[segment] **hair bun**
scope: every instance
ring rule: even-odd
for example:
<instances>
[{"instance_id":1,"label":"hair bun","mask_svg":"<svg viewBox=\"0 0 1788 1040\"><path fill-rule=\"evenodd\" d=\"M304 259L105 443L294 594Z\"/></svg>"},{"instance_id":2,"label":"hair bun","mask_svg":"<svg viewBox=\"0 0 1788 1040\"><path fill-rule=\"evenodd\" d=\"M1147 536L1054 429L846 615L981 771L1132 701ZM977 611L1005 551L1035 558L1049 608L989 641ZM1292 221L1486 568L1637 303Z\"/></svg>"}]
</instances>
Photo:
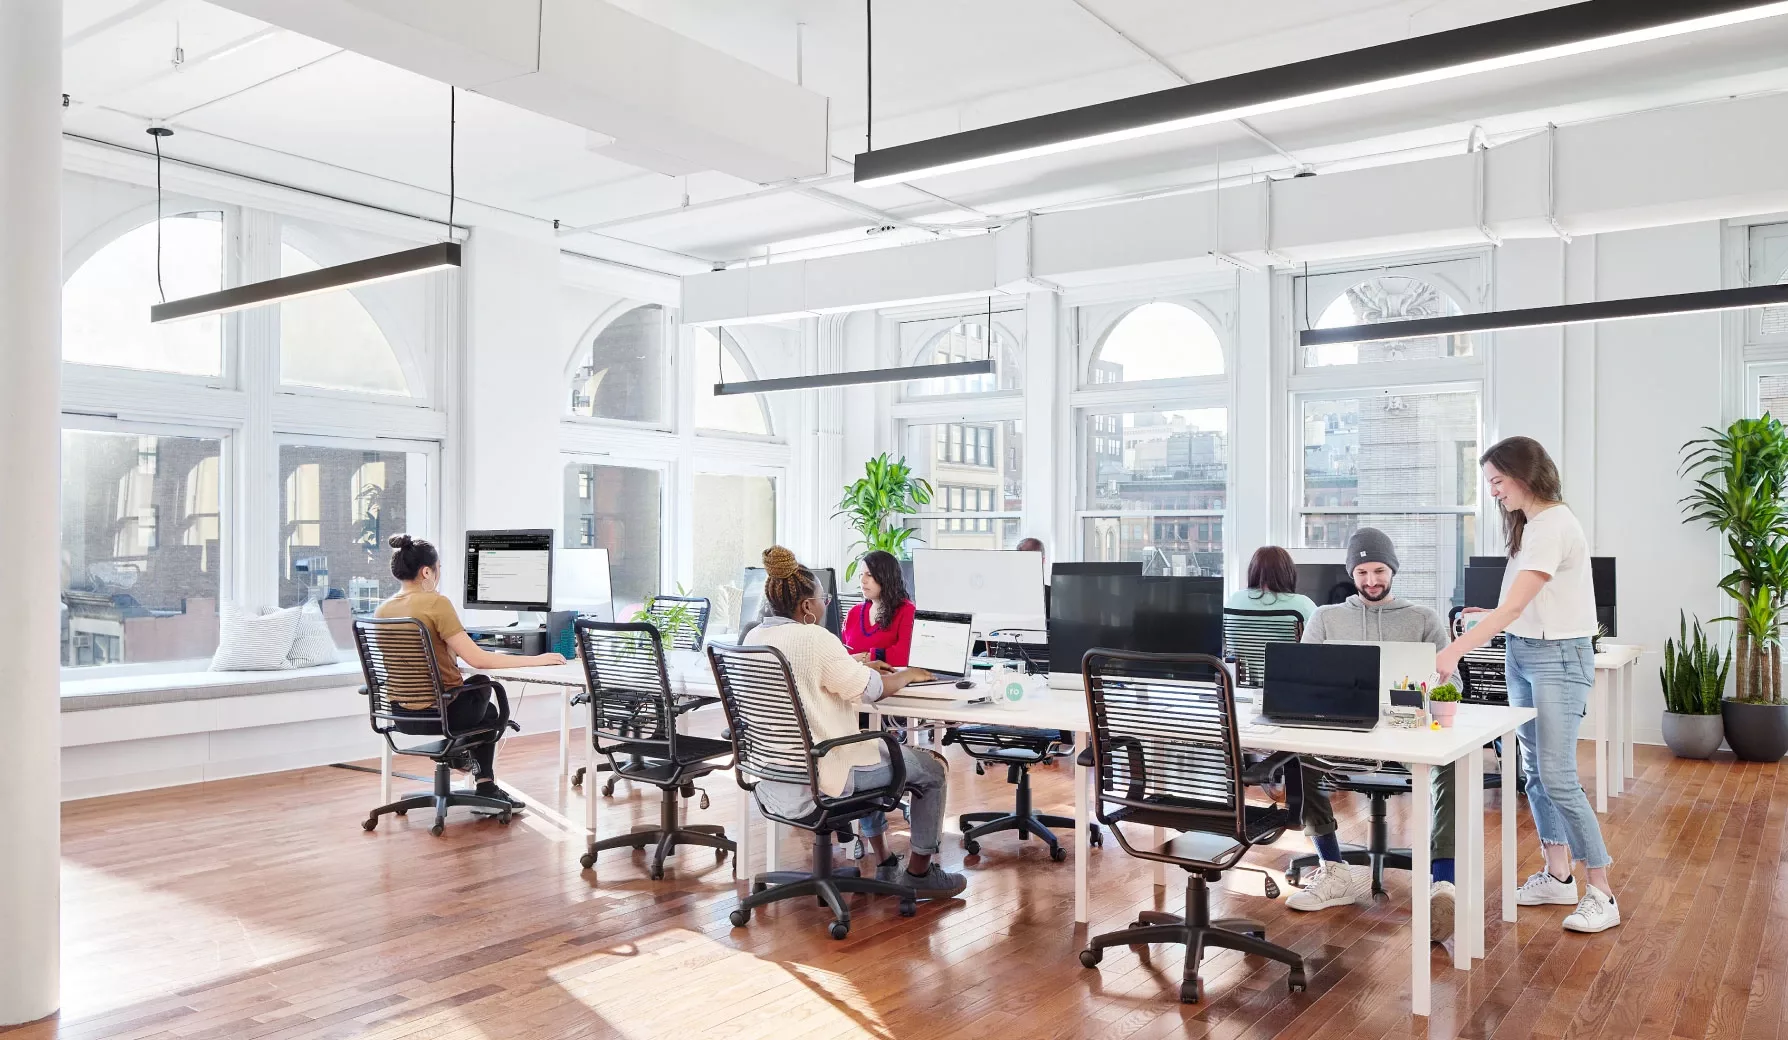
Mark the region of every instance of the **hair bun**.
<instances>
[{"instance_id":1,"label":"hair bun","mask_svg":"<svg viewBox=\"0 0 1788 1040\"><path fill-rule=\"evenodd\" d=\"M794 553L781 545L773 545L762 553L762 561L768 578L786 580L795 576L800 566Z\"/></svg>"},{"instance_id":2,"label":"hair bun","mask_svg":"<svg viewBox=\"0 0 1788 1040\"><path fill-rule=\"evenodd\" d=\"M388 543L391 548L401 550L406 550L412 547L414 543L412 537L407 534L398 534L390 537Z\"/></svg>"}]
</instances>

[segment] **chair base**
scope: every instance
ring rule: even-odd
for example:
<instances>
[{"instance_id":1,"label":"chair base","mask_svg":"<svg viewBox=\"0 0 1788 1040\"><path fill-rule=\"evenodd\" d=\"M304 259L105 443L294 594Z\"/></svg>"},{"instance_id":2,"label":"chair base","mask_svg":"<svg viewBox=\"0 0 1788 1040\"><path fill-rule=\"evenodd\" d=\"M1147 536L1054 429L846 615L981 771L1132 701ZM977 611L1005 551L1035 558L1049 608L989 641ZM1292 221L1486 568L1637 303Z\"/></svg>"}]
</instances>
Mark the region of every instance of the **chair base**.
<instances>
[{"instance_id":1,"label":"chair base","mask_svg":"<svg viewBox=\"0 0 1788 1040\"><path fill-rule=\"evenodd\" d=\"M461 806L483 811L488 815L495 815L499 823L508 824L516 810L513 804L504 799L479 795L474 790L454 789L451 785L452 766L445 762L437 762L434 777L434 789L430 792L417 793L374 809L362 824L364 830L371 831L376 828L379 817L387 814L406 815L412 809L434 808L435 818L429 833L439 837L444 831L446 814L451 807Z\"/></svg>"},{"instance_id":2,"label":"chair base","mask_svg":"<svg viewBox=\"0 0 1788 1040\"><path fill-rule=\"evenodd\" d=\"M1214 947L1234 950L1284 963L1289 967L1288 986L1293 992L1308 988L1302 957L1291 950L1266 941L1266 930L1261 923L1241 918L1212 920L1209 915L1207 878L1195 872L1187 883L1187 916L1145 910L1129 928L1094 936L1079 956L1084 967L1093 968L1101 962L1104 949L1114 946L1140 946L1152 943L1175 943L1187 947L1179 996L1181 1003L1199 1003L1203 996L1199 967L1206 949Z\"/></svg>"},{"instance_id":3,"label":"chair base","mask_svg":"<svg viewBox=\"0 0 1788 1040\"><path fill-rule=\"evenodd\" d=\"M979 839L989 834L1016 830L1021 840L1028 840L1033 834L1048 844L1052 860L1059 862L1065 860L1067 852L1050 828L1065 828L1071 833L1077 822L1070 818L1033 812L1033 801L1027 764L1009 764L1009 769L1016 772L1016 803L1013 813L983 812L967 813L959 816L959 828L963 836L963 847L970 856L980 853ZM1103 846L1102 833L1097 824L1089 823L1088 839L1091 846Z\"/></svg>"},{"instance_id":4,"label":"chair base","mask_svg":"<svg viewBox=\"0 0 1788 1040\"><path fill-rule=\"evenodd\" d=\"M1411 850L1404 848L1390 848L1377 853L1368 848L1355 845L1342 845L1342 861L1354 866L1368 866L1372 868L1372 890L1374 894L1385 894L1383 879L1385 869L1409 871L1413 869L1413 858ZM1303 874L1320 864L1320 857L1314 853L1293 857L1286 871L1287 881L1299 886Z\"/></svg>"},{"instance_id":5,"label":"chair base","mask_svg":"<svg viewBox=\"0 0 1788 1040\"><path fill-rule=\"evenodd\" d=\"M833 918L827 930L834 939L844 939L848 934L852 917L843 895L849 893L894 895L900 899L899 912L902 917L916 914L917 892L911 887L861 876L856 866L832 867L832 836L823 832L815 836L814 869L808 872L775 871L757 875L752 880L751 893L741 899L728 918L735 927L746 927L755 908L788 899L812 897L831 910Z\"/></svg>"},{"instance_id":6,"label":"chair base","mask_svg":"<svg viewBox=\"0 0 1788 1040\"><path fill-rule=\"evenodd\" d=\"M717 860L723 860L728 853L736 852L736 843L725 837L724 828L718 825L696 824L681 824L678 817L678 798L683 792L683 785L663 788L660 825L652 827L637 828L626 834L593 841L579 860L583 869L591 869L601 851L619 848L637 849L654 848L647 869L652 880L661 880L664 874L664 860L680 846L701 846L715 849L718 853ZM626 779L618 776L611 779Z\"/></svg>"}]
</instances>

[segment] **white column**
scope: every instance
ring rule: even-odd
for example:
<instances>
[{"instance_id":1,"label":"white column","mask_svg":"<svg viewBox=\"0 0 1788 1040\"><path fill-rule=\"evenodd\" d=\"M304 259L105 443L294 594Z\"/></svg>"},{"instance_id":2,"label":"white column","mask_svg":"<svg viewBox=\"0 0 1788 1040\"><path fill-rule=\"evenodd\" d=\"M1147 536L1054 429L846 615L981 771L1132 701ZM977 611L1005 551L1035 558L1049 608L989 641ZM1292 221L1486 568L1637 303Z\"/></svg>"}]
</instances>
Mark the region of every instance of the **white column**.
<instances>
[{"instance_id":1,"label":"white column","mask_svg":"<svg viewBox=\"0 0 1788 1040\"><path fill-rule=\"evenodd\" d=\"M1062 475L1061 458L1073 456L1074 435L1071 424L1058 421L1058 378L1061 346L1059 297L1049 292L1033 292L1026 298L1024 360L1024 504L1021 536L1042 539L1049 560L1069 561L1081 558L1075 547L1077 536L1071 521L1071 484L1058 481Z\"/></svg>"},{"instance_id":2,"label":"white column","mask_svg":"<svg viewBox=\"0 0 1788 1040\"><path fill-rule=\"evenodd\" d=\"M7 682L0 683L0 715L9 721L7 837L0 844L0 995L0 1027L49 1016L59 1005L59 726L58 509L60 469L59 398L61 258L61 61L62 3L58 0L5 0L0 3L0 161L0 371L0 483L7 499L0 515L0 631L5 631L9 649Z\"/></svg>"}]
</instances>

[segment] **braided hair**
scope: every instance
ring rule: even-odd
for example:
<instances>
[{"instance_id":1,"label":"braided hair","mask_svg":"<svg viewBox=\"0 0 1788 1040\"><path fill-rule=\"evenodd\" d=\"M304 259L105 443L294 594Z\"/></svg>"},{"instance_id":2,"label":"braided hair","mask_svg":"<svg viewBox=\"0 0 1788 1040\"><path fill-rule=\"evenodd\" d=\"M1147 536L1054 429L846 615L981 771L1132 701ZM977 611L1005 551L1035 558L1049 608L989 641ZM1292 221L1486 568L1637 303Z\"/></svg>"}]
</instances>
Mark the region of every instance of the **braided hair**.
<instances>
[{"instance_id":1,"label":"braided hair","mask_svg":"<svg viewBox=\"0 0 1788 1040\"><path fill-rule=\"evenodd\" d=\"M811 570L799 564L793 552L779 545L774 545L762 552L762 560L766 573L764 596L774 614L783 618L794 619L802 603L818 594L819 588L817 580Z\"/></svg>"}]
</instances>

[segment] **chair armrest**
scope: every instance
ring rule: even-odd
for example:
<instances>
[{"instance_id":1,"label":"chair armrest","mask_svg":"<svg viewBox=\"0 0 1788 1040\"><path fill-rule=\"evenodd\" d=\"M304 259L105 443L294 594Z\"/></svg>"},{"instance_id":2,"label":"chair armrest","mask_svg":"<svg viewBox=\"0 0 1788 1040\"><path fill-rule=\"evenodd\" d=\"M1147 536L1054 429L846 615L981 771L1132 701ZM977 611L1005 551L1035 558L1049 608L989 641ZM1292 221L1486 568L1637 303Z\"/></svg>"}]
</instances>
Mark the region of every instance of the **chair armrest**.
<instances>
[{"instance_id":1,"label":"chair armrest","mask_svg":"<svg viewBox=\"0 0 1788 1040\"><path fill-rule=\"evenodd\" d=\"M887 745L890 780L887 786L890 792L897 793L905 789L906 771L899 744L891 731L866 731L818 743L813 746L813 759L815 763L837 747L879 739ZM816 804L823 808L830 808L850 802L863 800L862 793L835 798L824 795L816 788L814 792Z\"/></svg>"},{"instance_id":2,"label":"chair armrest","mask_svg":"<svg viewBox=\"0 0 1788 1040\"><path fill-rule=\"evenodd\" d=\"M1257 786L1270 782L1291 764L1297 762L1298 757L1295 753L1285 752L1276 752L1265 759L1248 767L1243 774L1244 783L1251 786Z\"/></svg>"},{"instance_id":3,"label":"chair armrest","mask_svg":"<svg viewBox=\"0 0 1788 1040\"><path fill-rule=\"evenodd\" d=\"M445 719L447 710L459 697L471 692L483 690L493 694L499 710L499 717L494 728L500 731L508 725L510 718L510 709L505 689L501 683L483 676L475 676L473 680L447 691L443 699L442 707L443 719Z\"/></svg>"}]
</instances>

